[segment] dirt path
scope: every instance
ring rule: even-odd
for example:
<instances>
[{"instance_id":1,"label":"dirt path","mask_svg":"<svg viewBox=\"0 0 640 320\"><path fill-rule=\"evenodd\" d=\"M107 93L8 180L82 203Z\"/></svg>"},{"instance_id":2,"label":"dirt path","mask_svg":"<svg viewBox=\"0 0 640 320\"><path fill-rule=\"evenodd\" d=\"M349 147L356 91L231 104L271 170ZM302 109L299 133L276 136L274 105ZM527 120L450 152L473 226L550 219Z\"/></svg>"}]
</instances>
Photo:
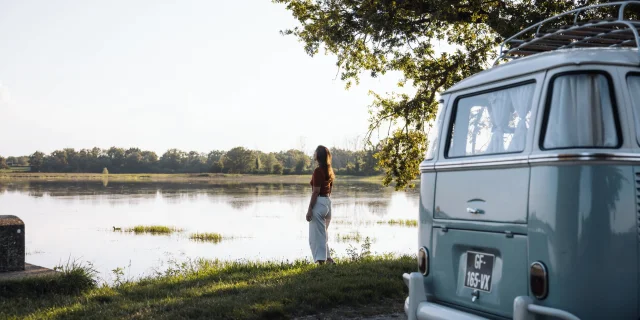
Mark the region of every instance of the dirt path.
<instances>
[{"instance_id":1,"label":"dirt path","mask_svg":"<svg viewBox=\"0 0 640 320\"><path fill-rule=\"evenodd\" d=\"M355 307L342 307L333 309L329 311L313 315L297 318L297 320L335 320L342 319L365 320L406 320L407 318L403 311L404 302L389 301L388 302L375 305Z\"/></svg>"},{"instance_id":2,"label":"dirt path","mask_svg":"<svg viewBox=\"0 0 640 320\"><path fill-rule=\"evenodd\" d=\"M337 319L342 319L365 320L406 320L407 318L404 313L392 313L390 314L386 314L371 316L361 316L349 317L345 315L337 314L321 314L317 315L298 318L296 319L303 320L313 320L320 319L324 320Z\"/></svg>"}]
</instances>

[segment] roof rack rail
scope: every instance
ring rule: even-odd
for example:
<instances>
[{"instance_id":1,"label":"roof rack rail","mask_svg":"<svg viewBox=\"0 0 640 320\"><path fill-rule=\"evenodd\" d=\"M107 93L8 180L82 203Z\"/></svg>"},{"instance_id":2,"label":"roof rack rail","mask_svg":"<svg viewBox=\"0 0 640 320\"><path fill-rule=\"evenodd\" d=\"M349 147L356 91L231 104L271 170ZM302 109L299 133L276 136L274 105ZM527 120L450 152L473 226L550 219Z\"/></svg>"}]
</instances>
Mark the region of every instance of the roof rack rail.
<instances>
[{"instance_id":1,"label":"roof rack rail","mask_svg":"<svg viewBox=\"0 0 640 320\"><path fill-rule=\"evenodd\" d=\"M640 20L626 20L624 15L627 5L640 5L640 1L620 1L588 6L565 12L537 23L519 32L506 40L501 44L498 58L494 62L494 66L502 59L515 59L544 52L572 48L599 47L622 47L639 48L640 38L638 30L640 26ZM579 21L580 14L588 10L606 7L618 7L618 16L600 20ZM542 32L543 26L555 23L562 23L563 19L569 19L573 14L573 25L562 25ZM527 39L521 38L534 31L533 37Z\"/></svg>"}]
</instances>

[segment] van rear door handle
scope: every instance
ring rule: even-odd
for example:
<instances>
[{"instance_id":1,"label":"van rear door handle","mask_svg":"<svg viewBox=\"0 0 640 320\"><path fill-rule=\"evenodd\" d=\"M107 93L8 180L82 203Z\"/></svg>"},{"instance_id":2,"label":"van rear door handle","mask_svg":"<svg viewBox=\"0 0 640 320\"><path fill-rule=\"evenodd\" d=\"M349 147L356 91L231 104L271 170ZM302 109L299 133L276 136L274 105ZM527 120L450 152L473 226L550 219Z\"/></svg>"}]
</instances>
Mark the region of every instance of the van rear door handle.
<instances>
[{"instance_id":1,"label":"van rear door handle","mask_svg":"<svg viewBox=\"0 0 640 320\"><path fill-rule=\"evenodd\" d=\"M473 208L468 207L467 210L468 213L475 214L482 214L485 212L481 209Z\"/></svg>"}]
</instances>

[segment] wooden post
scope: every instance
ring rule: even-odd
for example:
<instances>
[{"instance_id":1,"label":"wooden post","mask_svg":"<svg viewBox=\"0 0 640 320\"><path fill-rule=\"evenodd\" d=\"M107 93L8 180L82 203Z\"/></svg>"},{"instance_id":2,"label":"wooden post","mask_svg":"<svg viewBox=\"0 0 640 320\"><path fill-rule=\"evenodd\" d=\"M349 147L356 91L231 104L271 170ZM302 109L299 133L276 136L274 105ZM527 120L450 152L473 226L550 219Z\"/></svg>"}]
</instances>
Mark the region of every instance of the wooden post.
<instances>
[{"instance_id":1,"label":"wooden post","mask_svg":"<svg viewBox=\"0 0 640 320\"><path fill-rule=\"evenodd\" d=\"M21 271L25 269L25 229L24 222L16 216L8 215L0 215L0 272L17 271Z\"/></svg>"}]
</instances>

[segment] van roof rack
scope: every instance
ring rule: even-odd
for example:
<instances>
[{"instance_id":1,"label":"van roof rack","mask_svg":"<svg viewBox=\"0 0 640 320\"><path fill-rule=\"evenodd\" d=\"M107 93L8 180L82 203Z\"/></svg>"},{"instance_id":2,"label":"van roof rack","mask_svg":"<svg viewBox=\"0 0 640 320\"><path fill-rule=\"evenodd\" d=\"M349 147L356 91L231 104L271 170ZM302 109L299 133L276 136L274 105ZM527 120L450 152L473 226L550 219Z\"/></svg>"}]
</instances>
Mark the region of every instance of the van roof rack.
<instances>
[{"instance_id":1,"label":"van roof rack","mask_svg":"<svg viewBox=\"0 0 640 320\"><path fill-rule=\"evenodd\" d=\"M624 13L628 5L640 5L640 1L620 1L588 6L568 11L550 18L546 19L527 28L507 39L501 44L499 56L494 62L494 66L502 59L515 59L540 53L562 49L574 48L609 47L619 47L637 48L640 43L640 38L638 30L640 26L640 20L633 20L625 19ZM580 15L586 11L606 7L612 8L619 6L617 17L612 17L602 20L579 20ZM543 31L544 25L553 27ZM565 24L572 18L573 24ZM531 38L525 39L526 35Z\"/></svg>"}]
</instances>

